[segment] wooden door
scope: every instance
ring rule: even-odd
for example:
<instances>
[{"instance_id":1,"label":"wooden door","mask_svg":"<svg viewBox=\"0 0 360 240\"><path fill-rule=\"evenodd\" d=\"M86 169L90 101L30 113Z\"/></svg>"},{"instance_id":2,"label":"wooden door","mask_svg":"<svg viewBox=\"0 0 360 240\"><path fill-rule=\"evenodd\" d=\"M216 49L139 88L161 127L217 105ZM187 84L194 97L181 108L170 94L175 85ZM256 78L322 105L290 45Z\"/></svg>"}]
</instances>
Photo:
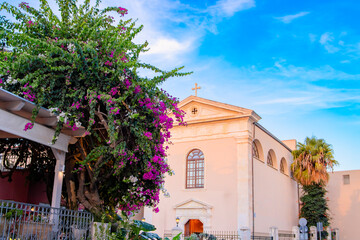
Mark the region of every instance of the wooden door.
<instances>
[{"instance_id":1,"label":"wooden door","mask_svg":"<svg viewBox=\"0 0 360 240\"><path fill-rule=\"evenodd\" d=\"M185 236L191 236L191 234L196 233L202 233L203 231L203 224L200 220L196 219L190 219L185 225Z\"/></svg>"}]
</instances>

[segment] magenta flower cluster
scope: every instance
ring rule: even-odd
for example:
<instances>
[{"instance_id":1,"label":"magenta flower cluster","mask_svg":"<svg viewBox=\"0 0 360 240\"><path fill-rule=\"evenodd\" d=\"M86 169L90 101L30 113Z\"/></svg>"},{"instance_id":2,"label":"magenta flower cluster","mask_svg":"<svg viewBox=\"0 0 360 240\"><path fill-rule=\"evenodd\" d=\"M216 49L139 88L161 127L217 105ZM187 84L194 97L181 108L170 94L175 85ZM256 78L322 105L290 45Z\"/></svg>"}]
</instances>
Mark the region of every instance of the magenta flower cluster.
<instances>
[{"instance_id":1,"label":"magenta flower cluster","mask_svg":"<svg viewBox=\"0 0 360 240\"><path fill-rule=\"evenodd\" d=\"M19 7L23 7L30 8L29 4L25 2L21 2L19 5Z\"/></svg>"},{"instance_id":2,"label":"magenta flower cluster","mask_svg":"<svg viewBox=\"0 0 360 240\"><path fill-rule=\"evenodd\" d=\"M33 93L33 91L32 86L27 83L26 83L23 88L25 90L21 93L23 93L24 97L25 98L30 101L33 102L34 102L34 101L36 98L35 93Z\"/></svg>"},{"instance_id":3,"label":"magenta flower cluster","mask_svg":"<svg viewBox=\"0 0 360 240\"><path fill-rule=\"evenodd\" d=\"M126 14L128 14L128 10L124 8L120 7L118 9L118 13L122 15L123 16Z\"/></svg>"}]
</instances>

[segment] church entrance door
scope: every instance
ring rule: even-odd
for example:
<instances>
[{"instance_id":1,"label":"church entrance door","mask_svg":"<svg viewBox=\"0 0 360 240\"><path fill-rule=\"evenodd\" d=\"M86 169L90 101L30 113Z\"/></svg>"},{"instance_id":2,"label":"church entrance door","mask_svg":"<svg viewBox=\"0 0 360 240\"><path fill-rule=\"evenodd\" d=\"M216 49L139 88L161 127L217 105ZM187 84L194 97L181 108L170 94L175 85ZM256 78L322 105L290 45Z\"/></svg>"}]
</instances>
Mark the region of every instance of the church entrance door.
<instances>
[{"instance_id":1,"label":"church entrance door","mask_svg":"<svg viewBox=\"0 0 360 240\"><path fill-rule=\"evenodd\" d=\"M190 219L185 225L185 237L190 236L194 233L202 233L203 231L203 224L200 220L196 219Z\"/></svg>"}]
</instances>

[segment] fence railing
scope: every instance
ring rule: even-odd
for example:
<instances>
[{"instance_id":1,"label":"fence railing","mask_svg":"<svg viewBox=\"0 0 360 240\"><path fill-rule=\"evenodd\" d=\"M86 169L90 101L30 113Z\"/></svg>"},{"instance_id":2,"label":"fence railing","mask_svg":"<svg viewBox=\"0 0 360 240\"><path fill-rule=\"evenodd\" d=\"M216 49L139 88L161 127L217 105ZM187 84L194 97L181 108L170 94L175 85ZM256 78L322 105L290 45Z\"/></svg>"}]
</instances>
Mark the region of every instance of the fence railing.
<instances>
[{"instance_id":1,"label":"fence railing","mask_svg":"<svg viewBox=\"0 0 360 240\"><path fill-rule=\"evenodd\" d=\"M193 233L198 236L199 239L224 240L241 240L241 237L237 231L206 231L203 233ZM251 236L251 240L273 240L273 237L269 236L269 234L267 233L255 233L255 235ZM172 234L170 230L168 230L164 232L164 238L168 238L171 239ZM181 235L182 239L186 239L190 237L183 234Z\"/></svg>"},{"instance_id":2,"label":"fence railing","mask_svg":"<svg viewBox=\"0 0 360 240\"><path fill-rule=\"evenodd\" d=\"M269 237L269 233L259 232L254 232L254 234L252 234L251 239L252 240L273 240L273 239L270 235Z\"/></svg>"},{"instance_id":3,"label":"fence railing","mask_svg":"<svg viewBox=\"0 0 360 240\"><path fill-rule=\"evenodd\" d=\"M240 236L239 236L237 231L208 231L204 233L215 237L216 237L217 240L241 240Z\"/></svg>"},{"instance_id":4,"label":"fence railing","mask_svg":"<svg viewBox=\"0 0 360 240\"><path fill-rule=\"evenodd\" d=\"M273 240L273 237L269 236L261 236L253 235L255 236L251 236L251 240Z\"/></svg>"},{"instance_id":5,"label":"fence railing","mask_svg":"<svg viewBox=\"0 0 360 240\"><path fill-rule=\"evenodd\" d=\"M279 240L293 240L295 236L294 235L291 231L279 231L278 234Z\"/></svg>"},{"instance_id":6,"label":"fence railing","mask_svg":"<svg viewBox=\"0 0 360 240\"><path fill-rule=\"evenodd\" d=\"M89 232L93 217L91 213L58 208L52 208L48 206L35 205L10 201L0 200L0 240L10 239L33 240L39 240L56 239L67 240L72 239L77 240L89 238Z\"/></svg>"}]
</instances>

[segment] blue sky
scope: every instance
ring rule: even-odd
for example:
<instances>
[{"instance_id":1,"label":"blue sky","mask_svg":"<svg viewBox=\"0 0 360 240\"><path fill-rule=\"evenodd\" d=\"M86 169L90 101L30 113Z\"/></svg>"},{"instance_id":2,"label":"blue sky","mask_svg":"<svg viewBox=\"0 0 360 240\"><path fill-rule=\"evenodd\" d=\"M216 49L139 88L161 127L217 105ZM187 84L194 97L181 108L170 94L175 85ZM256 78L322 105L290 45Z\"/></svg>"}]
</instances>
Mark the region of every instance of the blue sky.
<instances>
[{"instance_id":1,"label":"blue sky","mask_svg":"<svg viewBox=\"0 0 360 240\"><path fill-rule=\"evenodd\" d=\"M276 0L219 0L215 1L165 0L143 0L111 1L107 0L102 2L102 6L115 5L127 8L130 12L126 17L138 19L138 24L144 24L144 29L135 41L141 42L148 40L150 51L142 56L142 60L168 70L185 65L185 71L194 71L192 75L186 77L170 79L162 87L181 100L192 94L191 89L196 81L201 87L198 96L255 110L262 117L261 124L280 139L296 139L302 143L307 135L324 139L333 146L336 159L341 164L334 169L339 170L360 169L360 161L357 151L360 133L360 32L358 16L360 9L360 0L322 0L314 1L306 0L298 1ZM32 5L37 5L37 1L27 1ZM22 1L9 1L17 4Z\"/></svg>"}]
</instances>

